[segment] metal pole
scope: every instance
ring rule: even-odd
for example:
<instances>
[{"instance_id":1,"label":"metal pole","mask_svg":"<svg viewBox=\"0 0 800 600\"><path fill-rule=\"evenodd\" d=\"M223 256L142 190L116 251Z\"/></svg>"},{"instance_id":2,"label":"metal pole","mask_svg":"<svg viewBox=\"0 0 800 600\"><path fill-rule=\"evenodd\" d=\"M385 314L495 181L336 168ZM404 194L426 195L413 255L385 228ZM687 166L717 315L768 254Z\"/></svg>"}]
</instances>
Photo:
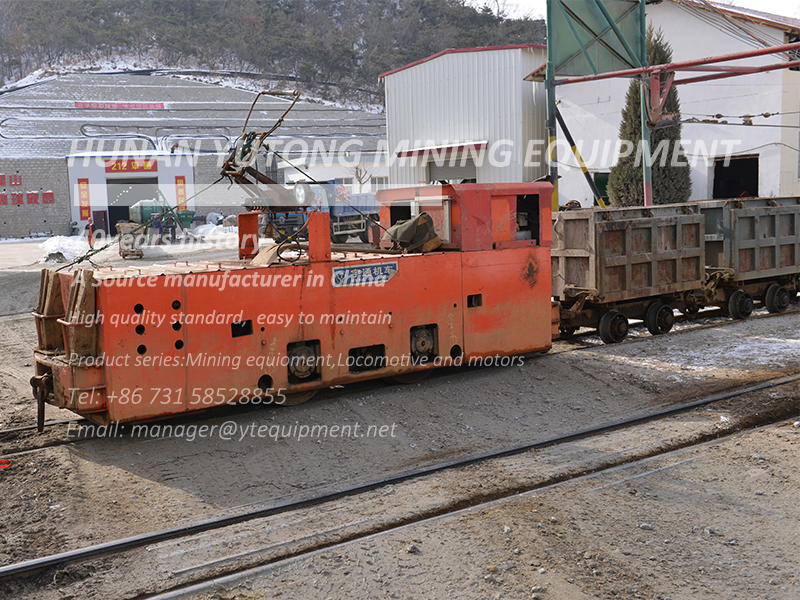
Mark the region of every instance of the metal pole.
<instances>
[{"instance_id":1,"label":"metal pole","mask_svg":"<svg viewBox=\"0 0 800 600\"><path fill-rule=\"evenodd\" d=\"M653 206L652 172L652 163L650 131L647 125L648 120L647 99L650 93L649 79L645 74L641 78L640 101L641 106L642 150L643 189L644 197L644 206ZM640 49L642 65L647 67L648 63L646 49L646 42L647 28L645 14L645 0L639 0L641 15L641 30Z\"/></svg>"},{"instance_id":2,"label":"metal pole","mask_svg":"<svg viewBox=\"0 0 800 600\"><path fill-rule=\"evenodd\" d=\"M558 81L555 85L562 85L622 77L628 77L648 73L687 70L696 67L772 54L791 52L800 50L800 41L788 44L758 49L737 53L709 57L687 61L648 66L640 68L602 73L596 75L582 76ZM785 67L789 64L784 62Z\"/></svg>"},{"instance_id":3,"label":"metal pole","mask_svg":"<svg viewBox=\"0 0 800 600\"><path fill-rule=\"evenodd\" d=\"M548 47L546 73L547 120L546 125L548 140L549 179L553 187L553 192L551 198L551 209L554 214L559 211L558 176L556 138L557 133L556 126L555 70L552 51L554 36L553 26L554 20L554 3L559 0L547 0L547 41Z\"/></svg>"},{"instance_id":4,"label":"metal pole","mask_svg":"<svg viewBox=\"0 0 800 600\"><path fill-rule=\"evenodd\" d=\"M607 207L598 190L595 183L591 177L574 140L559 110L556 107L556 117L558 122L561 127L567 141L570 145L573 153L594 196L595 200L600 207L604 209Z\"/></svg>"}]
</instances>

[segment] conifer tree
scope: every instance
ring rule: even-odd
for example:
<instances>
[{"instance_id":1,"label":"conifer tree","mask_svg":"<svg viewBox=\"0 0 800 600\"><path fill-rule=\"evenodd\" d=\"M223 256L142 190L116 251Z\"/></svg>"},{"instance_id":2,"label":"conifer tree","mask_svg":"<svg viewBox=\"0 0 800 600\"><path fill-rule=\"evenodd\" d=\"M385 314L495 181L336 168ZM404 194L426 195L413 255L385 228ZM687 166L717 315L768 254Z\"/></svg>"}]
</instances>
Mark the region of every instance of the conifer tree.
<instances>
[{"instance_id":1,"label":"conifer tree","mask_svg":"<svg viewBox=\"0 0 800 600\"><path fill-rule=\"evenodd\" d=\"M686 203L691 193L690 168L681 144L680 105L676 88L672 87L668 93L664 113L674 113L679 124L651 129L651 153L656 154L652 168L653 204ZM621 156L616 165L611 168L608 183L609 202L614 206L640 206L644 204L643 178L641 152L641 111L640 98L641 88L640 79L636 78L631 83L628 90L620 128L620 140L630 142L633 149L629 156ZM649 65L672 63L672 49L660 29L656 32L651 24L647 31L647 57Z\"/></svg>"}]
</instances>

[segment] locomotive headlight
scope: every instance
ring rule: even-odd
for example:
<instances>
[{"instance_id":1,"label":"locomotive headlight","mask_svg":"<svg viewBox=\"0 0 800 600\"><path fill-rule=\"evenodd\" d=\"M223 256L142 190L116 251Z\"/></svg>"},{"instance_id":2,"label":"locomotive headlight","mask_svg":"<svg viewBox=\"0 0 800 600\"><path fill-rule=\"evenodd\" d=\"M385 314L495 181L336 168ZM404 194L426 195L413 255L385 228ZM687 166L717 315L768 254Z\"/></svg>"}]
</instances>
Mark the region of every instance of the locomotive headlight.
<instances>
[{"instance_id":1,"label":"locomotive headlight","mask_svg":"<svg viewBox=\"0 0 800 600\"><path fill-rule=\"evenodd\" d=\"M310 202L312 198L311 188L305 183L300 182L295 184L294 189L294 195L298 205L303 206Z\"/></svg>"}]
</instances>

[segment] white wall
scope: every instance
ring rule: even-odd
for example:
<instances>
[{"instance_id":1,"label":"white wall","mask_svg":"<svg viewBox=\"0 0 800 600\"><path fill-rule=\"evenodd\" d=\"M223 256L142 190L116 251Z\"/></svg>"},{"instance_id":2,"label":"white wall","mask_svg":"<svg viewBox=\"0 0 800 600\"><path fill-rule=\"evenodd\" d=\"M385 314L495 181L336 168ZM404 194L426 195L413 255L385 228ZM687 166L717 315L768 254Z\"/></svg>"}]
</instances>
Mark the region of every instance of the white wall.
<instances>
[{"instance_id":1,"label":"white wall","mask_svg":"<svg viewBox=\"0 0 800 600\"><path fill-rule=\"evenodd\" d=\"M374 155L364 155L360 161L354 162L350 161L346 164L335 162L331 164L318 163L302 166L303 170L317 181L326 181L349 178L354 180L354 192L359 185L355 182L354 171L354 164L357 164L369 174L369 178L384 177L389 177L389 168L383 156L376 161ZM285 167L284 172L287 185L294 182L307 180L307 177L292 167ZM361 192L369 192L374 191L368 181L361 186Z\"/></svg>"},{"instance_id":2,"label":"white wall","mask_svg":"<svg viewBox=\"0 0 800 600\"><path fill-rule=\"evenodd\" d=\"M683 124L682 136L687 154L694 154L705 146L713 156L725 155L725 141L729 141L735 154L759 155L759 196L800 195L800 182L798 178L798 153L780 144L798 148L798 130L756 126ZM683 119L718 114L735 115L800 111L800 73L780 70L769 73L753 74L715 81L677 86ZM612 152L603 158L602 151L591 161L594 147L614 146L618 139L621 113L630 80L606 80L558 87L559 108L592 171L607 171L613 163ZM648 21L661 28L673 49L673 60L680 61L745 51L754 48L724 31L722 27L704 22L669 1L647 7ZM570 152L560 152L559 161L571 168L560 167L559 193L561 204L575 198L587 206L591 204L591 194ZM713 161L697 160L692 168L692 200L711 198L713 186ZM757 124L798 126L798 114L754 119ZM776 56L767 56L723 64L728 65L763 65L778 62ZM751 25L763 35L783 40L783 32L768 27ZM728 122L741 123L741 119L727 117ZM677 78L691 76L684 73Z\"/></svg>"},{"instance_id":3,"label":"white wall","mask_svg":"<svg viewBox=\"0 0 800 600\"><path fill-rule=\"evenodd\" d=\"M72 220L84 225L87 220L81 220L80 215L78 179L89 179L91 211L107 210L109 203L107 188L107 182L115 178L134 179L158 179L159 188L171 206L175 206L177 202L176 176L186 177L186 197L190 198L195 193L193 159L191 155L160 153L123 153L114 157L90 153L67 157L68 175L71 202ZM112 162L117 159L131 160L136 159L155 159L158 171L106 173L106 161ZM191 199L185 204L189 210L195 210L195 200Z\"/></svg>"},{"instance_id":4,"label":"white wall","mask_svg":"<svg viewBox=\"0 0 800 600\"><path fill-rule=\"evenodd\" d=\"M399 145L405 144L405 149L484 141L489 143L483 164L477 167L478 183L531 181L545 174L546 166L524 167L523 162L529 139L544 140L544 121L546 117L543 87L533 88L522 79L545 61L545 50L540 48L515 48L506 49L449 53L384 77L386 94L390 184L395 185L413 185L427 178L427 168L422 160L397 159L395 153ZM496 161L489 160L493 151Z\"/></svg>"}]
</instances>

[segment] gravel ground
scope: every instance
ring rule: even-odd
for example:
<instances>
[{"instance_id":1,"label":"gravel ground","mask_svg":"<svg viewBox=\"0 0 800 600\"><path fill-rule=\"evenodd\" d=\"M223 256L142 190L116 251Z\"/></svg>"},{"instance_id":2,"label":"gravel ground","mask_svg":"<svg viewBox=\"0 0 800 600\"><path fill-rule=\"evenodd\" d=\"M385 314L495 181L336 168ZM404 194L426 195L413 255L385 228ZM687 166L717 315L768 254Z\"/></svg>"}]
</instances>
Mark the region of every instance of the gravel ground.
<instances>
[{"instance_id":1,"label":"gravel ground","mask_svg":"<svg viewBox=\"0 0 800 600\"><path fill-rule=\"evenodd\" d=\"M800 593L797 567L799 522L796 509L800 496L800 480L796 466L800 443L800 425L783 424L716 444L697 447L608 473L571 482L350 543L247 573L212 593L185 594L184 598L246 600L273 598L463 598L577 600L593 598L722 599L796 599Z\"/></svg>"},{"instance_id":2,"label":"gravel ground","mask_svg":"<svg viewBox=\"0 0 800 600\"><path fill-rule=\"evenodd\" d=\"M162 429L146 437L117 436L11 456L10 465L0 470L6 515L0 527L0 563L5 564L153 530L242 507L374 479L417 466L542 439L617 420L751 382L800 371L800 315L786 315L652 338L646 337L615 346L602 346L591 336L556 344L551 354L526 358L522 366L442 371L421 384L406 386L378 382L325 391L301 407L211 412L172 425L235 424L234 439L163 436ZM414 534L394 533L370 547L318 555L273 572L268 589L302 597L443 597L568 598L625 596L688 598L796 598L797 587L780 557L796 557L797 517L785 517L780 506L795 507L797 447L793 431L779 430L785 441L755 433L756 455L770 457L768 481L787 481L777 495L764 485L763 495L745 495L744 478L759 462L735 461L736 453L723 454L706 468L704 477L687 488L654 474L636 482L655 486L630 493L615 485L584 499L582 491L560 492L504 514L500 509L448 518L439 529L422 526ZM35 423L35 408L28 383L35 332L32 318L4 317L0 345L6 363L0 378L0 429ZM393 427L393 436L332 438L256 437L246 433L265 426L356 424ZM19 311L22 303L35 304L39 267L19 265L0 270L0 314ZM0 444L4 454L66 439L65 426L40 437L27 433L5 435ZM760 562L736 562L731 552L758 547L770 534L787 532ZM721 548L718 561L705 542L740 542ZM48 406L48 418L70 418L70 414ZM693 533L695 527L719 528L723 535L709 534ZM578 520L580 535L570 533L571 517ZM679 548L673 573L669 550ZM765 510L754 513L747 502L757 502ZM637 528L640 523L652 523L654 530ZM552 515L562 529L547 525ZM411 543L421 552L406 552Z\"/></svg>"}]
</instances>

